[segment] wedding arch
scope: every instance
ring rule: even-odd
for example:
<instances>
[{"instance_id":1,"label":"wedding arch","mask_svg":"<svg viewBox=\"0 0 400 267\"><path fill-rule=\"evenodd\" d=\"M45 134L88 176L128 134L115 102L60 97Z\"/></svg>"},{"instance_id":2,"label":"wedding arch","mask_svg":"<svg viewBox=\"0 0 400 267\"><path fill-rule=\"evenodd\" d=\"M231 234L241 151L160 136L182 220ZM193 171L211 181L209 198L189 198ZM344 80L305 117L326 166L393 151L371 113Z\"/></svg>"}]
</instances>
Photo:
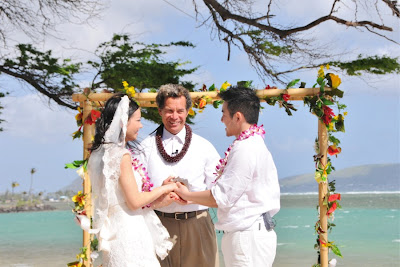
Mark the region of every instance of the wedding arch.
<instances>
[{"instance_id":1,"label":"wedding arch","mask_svg":"<svg viewBox=\"0 0 400 267\"><path fill-rule=\"evenodd\" d=\"M318 183L318 194L319 218L315 225L315 231L318 235L315 247L317 248L319 256L317 262L314 266L328 267L330 248L335 255L341 256L340 251L333 241L328 241L328 231L332 226L328 221L334 210L339 206L340 194L335 193L334 184L328 181L328 175L332 169L328 155L337 155L342 149L337 145L341 142L330 133L344 130L343 120L346 113L339 114L346 106L340 103L335 99L343 97L343 92L336 88L340 85L340 78L332 73L324 74L324 66L321 66L317 81L313 88L290 88L300 81L295 80L288 84L286 90L268 86L264 89L255 91L260 100L271 105L278 103L280 107L284 107L287 113L291 116L291 110L296 110L289 101L302 101L310 107L310 111L318 117L318 137L316 141L317 150L314 159L316 165L315 178ZM66 168L79 168L78 172L83 179L83 190L73 197L75 205L74 211L83 231L83 246L77 256L78 261L69 263L68 266L92 266L91 254L94 243L90 228L92 214L91 187L91 182L86 171L87 160L90 154L88 149L95 131L95 121L101 115L97 108L114 94L111 93L88 93L72 95L73 101L81 103L76 118L80 129L73 134L73 138L82 137L83 141L83 159L66 164ZM218 95L218 90L212 85L209 89L197 92L190 92L194 108L204 109L207 104L212 104L215 108L221 101ZM134 88L128 86L125 82L124 87L126 93L134 97L141 107L156 107L155 98L157 93L135 93ZM330 106L336 104L339 111L335 116ZM224 83L220 90L225 90L230 84Z\"/></svg>"}]
</instances>

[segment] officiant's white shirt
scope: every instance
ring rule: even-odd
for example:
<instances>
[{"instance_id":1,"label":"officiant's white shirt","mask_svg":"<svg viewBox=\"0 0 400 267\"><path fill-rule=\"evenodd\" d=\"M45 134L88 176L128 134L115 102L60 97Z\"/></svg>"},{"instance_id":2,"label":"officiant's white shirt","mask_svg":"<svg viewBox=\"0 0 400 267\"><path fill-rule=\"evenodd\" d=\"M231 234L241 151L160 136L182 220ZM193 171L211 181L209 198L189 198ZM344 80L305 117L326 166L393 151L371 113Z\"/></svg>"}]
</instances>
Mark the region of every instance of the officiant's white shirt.
<instances>
[{"instance_id":1,"label":"officiant's white shirt","mask_svg":"<svg viewBox=\"0 0 400 267\"><path fill-rule=\"evenodd\" d=\"M237 142L233 147L229 155L228 160L222 175L211 189L211 191L218 205L218 209L217 213L218 221L215 225L216 229L223 230L228 232L245 230L251 227L261 214L268 211L272 217L280 210L280 190L277 172L272 156L266 146L262 137L258 135L256 135Z\"/></svg>"},{"instance_id":2,"label":"officiant's white shirt","mask_svg":"<svg viewBox=\"0 0 400 267\"><path fill-rule=\"evenodd\" d=\"M164 160L158 151L154 133L143 140L140 145L144 153L139 153L138 157L141 163L143 163L147 170L150 178L155 187L161 186L163 181L170 176L178 176L189 181L191 191L203 191L210 187L215 178L215 168L219 161L220 157L213 145L208 141L200 136L192 133L192 140L185 156L178 163L169 163ZM174 152L178 151L178 153L182 150L185 140L186 130L184 126L178 134L174 135L169 132L164 128L163 132L162 141L165 151L171 156L175 156ZM174 203L170 205L157 210L169 213L194 211L207 209L208 207L196 204L182 205Z\"/></svg>"}]
</instances>

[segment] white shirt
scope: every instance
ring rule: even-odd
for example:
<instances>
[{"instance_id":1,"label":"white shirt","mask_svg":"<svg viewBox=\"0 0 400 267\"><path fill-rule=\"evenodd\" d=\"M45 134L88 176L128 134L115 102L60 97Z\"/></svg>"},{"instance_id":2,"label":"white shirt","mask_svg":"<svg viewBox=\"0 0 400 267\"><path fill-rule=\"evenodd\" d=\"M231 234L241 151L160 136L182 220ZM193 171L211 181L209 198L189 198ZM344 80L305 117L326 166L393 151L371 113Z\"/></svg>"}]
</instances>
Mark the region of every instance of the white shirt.
<instances>
[{"instance_id":1,"label":"white shirt","mask_svg":"<svg viewBox=\"0 0 400 267\"><path fill-rule=\"evenodd\" d=\"M158 151L155 139L155 134L150 135L142 141L140 145L144 153L140 153L138 158L148 171L148 175L155 187L161 186L163 181L170 176L178 176L189 181L191 191L203 191L210 187L215 178L215 168L219 161L220 157L213 145L205 139L193 133L190 145L184 157L178 163L169 163L164 160ZM162 141L165 150L169 155L174 156L173 152L180 152L183 147L185 140L186 131L185 126L177 135L170 134L164 127ZM180 205L175 202L170 205L157 210L169 213L194 211L207 209L208 207L196 204L184 205Z\"/></svg>"},{"instance_id":2,"label":"white shirt","mask_svg":"<svg viewBox=\"0 0 400 267\"><path fill-rule=\"evenodd\" d=\"M218 206L217 215L219 220L215 225L216 229L227 231L239 231L247 229L259 218L261 214L268 211L272 217L280 210L280 190L277 172L272 156L268 150L261 136L255 135L236 143L233 147L229 155L227 163L221 176L211 190Z\"/></svg>"}]
</instances>

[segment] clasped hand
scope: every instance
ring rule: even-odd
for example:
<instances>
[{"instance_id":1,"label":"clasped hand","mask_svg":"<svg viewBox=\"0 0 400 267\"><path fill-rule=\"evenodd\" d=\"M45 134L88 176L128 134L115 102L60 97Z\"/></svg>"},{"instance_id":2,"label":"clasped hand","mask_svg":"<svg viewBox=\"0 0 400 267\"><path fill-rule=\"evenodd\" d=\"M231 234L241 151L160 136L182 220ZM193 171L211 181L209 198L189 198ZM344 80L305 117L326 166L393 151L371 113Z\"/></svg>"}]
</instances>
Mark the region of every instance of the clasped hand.
<instances>
[{"instance_id":1,"label":"clasped hand","mask_svg":"<svg viewBox=\"0 0 400 267\"><path fill-rule=\"evenodd\" d=\"M171 200L172 198L172 201L177 203L181 205L184 205L191 204L183 198L182 199L182 195L189 191L187 187L180 182L175 182L174 179L176 177L171 176L169 177L163 181L163 185L167 185L174 184L176 187L168 195Z\"/></svg>"}]
</instances>

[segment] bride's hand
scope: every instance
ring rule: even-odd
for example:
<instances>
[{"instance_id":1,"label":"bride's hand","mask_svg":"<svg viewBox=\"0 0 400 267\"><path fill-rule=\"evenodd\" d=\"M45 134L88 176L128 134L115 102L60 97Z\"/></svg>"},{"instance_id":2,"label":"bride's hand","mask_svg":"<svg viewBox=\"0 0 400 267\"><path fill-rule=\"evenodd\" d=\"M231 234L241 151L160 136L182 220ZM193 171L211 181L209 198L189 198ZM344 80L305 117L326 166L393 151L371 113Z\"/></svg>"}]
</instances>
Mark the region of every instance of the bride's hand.
<instances>
[{"instance_id":1,"label":"bride's hand","mask_svg":"<svg viewBox=\"0 0 400 267\"><path fill-rule=\"evenodd\" d=\"M174 183L173 179L176 177L172 176L169 176L168 178L163 181L162 185L166 185L172 183Z\"/></svg>"},{"instance_id":2,"label":"bride's hand","mask_svg":"<svg viewBox=\"0 0 400 267\"><path fill-rule=\"evenodd\" d=\"M173 191L177 188L177 183L173 182L174 183L169 183L162 186L163 187L165 188L165 193L169 193Z\"/></svg>"}]
</instances>

